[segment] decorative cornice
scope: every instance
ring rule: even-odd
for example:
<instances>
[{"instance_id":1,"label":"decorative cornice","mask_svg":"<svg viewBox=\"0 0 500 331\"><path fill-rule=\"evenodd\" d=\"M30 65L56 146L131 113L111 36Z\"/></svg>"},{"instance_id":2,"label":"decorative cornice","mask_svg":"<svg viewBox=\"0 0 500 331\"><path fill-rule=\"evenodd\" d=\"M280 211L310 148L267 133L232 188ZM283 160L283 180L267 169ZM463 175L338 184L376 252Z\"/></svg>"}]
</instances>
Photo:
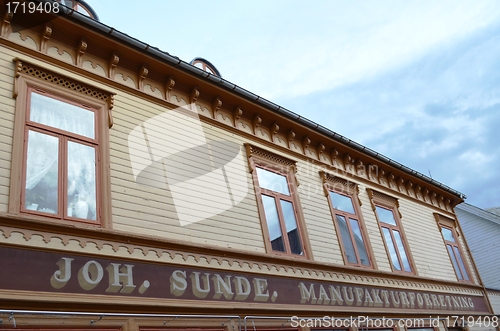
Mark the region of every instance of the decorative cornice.
<instances>
[{"instance_id":1,"label":"decorative cornice","mask_svg":"<svg viewBox=\"0 0 500 331\"><path fill-rule=\"evenodd\" d=\"M245 144L247 152L248 159L254 158L258 158L266 160L283 165L287 167L291 167L296 168L296 162L287 158L268 151L263 149L249 144Z\"/></svg>"},{"instance_id":2,"label":"decorative cornice","mask_svg":"<svg viewBox=\"0 0 500 331\"><path fill-rule=\"evenodd\" d=\"M40 44L40 52L45 53L46 53L47 49L47 43L52 33L52 29L49 25L45 25L45 26L42 32L42 36Z\"/></svg>"},{"instance_id":3,"label":"decorative cornice","mask_svg":"<svg viewBox=\"0 0 500 331\"><path fill-rule=\"evenodd\" d=\"M217 119L217 115L222 106L222 101L220 97L221 96L217 96L213 101L212 106L212 117L213 119Z\"/></svg>"},{"instance_id":4,"label":"decorative cornice","mask_svg":"<svg viewBox=\"0 0 500 331\"><path fill-rule=\"evenodd\" d=\"M80 67L82 66L82 62L83 56L85 53L87 49L87 42L83 39L81 39L78 45L76 59L76 64L79 68Z\"/></svg>"},{"instance_id":5,"label":"decorative cornice","mask_svg":"<svg viewBox=\"0 0 500 331\"><path fill-rule=\"evenodd\" d=\"M453 208L462 199L439 187L435 186L401 170L354 149L334 139L304 127L298 123L250 101L235 98L233 92L222 89L205 81L200 77L191 76L166 63L153 58L145 59L144 54L133 51L124 54L122 45L108 39L106 52L111 55L109 59L100 58L88 52L82 43L82 36L72 36L75 40L72 49L70 43L60 43L52 38L50 43L56 45L60 54L76 54L73 64L67 62L63 63L69 70L72 65L79 70L86 70L91 74L96 74L100 69L108 79L105 83L113 82L127 89L134 89L143 97L166 103L171 106L179 106L175 100L189 100L189 104L199 103L201 108L213 109L199 114L201 119L216 122L222 126L228 126L243 133L253 135L255 139L273 144L277 147L286 149L293 154L301 154L305 158L342 172L347 176L352 176L354 180L368 181L375 185L384 187L450 214L454 213ZM52 56L55 62L62 60L57 58L58 52L44 54L40 51L45 32L32 33L31 30L21 32L29 35L29 40L38 44L37 50L45 56ZM150 78L152 90L159 90L158 94L148 94L143 90L144 82L148 72L148 66L155 75ZM6 31L10 29L10 16L6 15L2 23L2 35L4 39L8 37ZM94 38L103 40L106 36L90 33L84 37L88 40ZM72 24L63 22L51 22L53 30L62 29L63 24ZM127 72L129 80L125 81L122 75L114 75L120 64L120 72ZM206 93L200 101L200 87L192 85L199 84ZM127 57L126 61L119 61L118 48L122 55ZM80 66L80 62L90 62L90 66ZM15 41L18 45L23 46L22 38ZM227 97L230 101L222 103L222 99ZM134 73L134 67L141 69ZM215 112L219 113L223 116L216 116ZM203 104L208 102L208 108ZM173 79L174 72L177 79ZM174 94L178 98L171 98Z\"/></svg>"},{"instance_id":6,"label":"decorative cornice","mask_svg":"<svg viewBox=\"0 0 500 331\"><path fill-rule=\"evenodd\" d=\"M92 254L104 257L125 258L134 260L188 266L193 266L251 273L318 280L373 285L420 290L428 290L442 292L481 295L481 287L470 284L460 284L432 279L427 279L396 275L392 273L380 272L342 266L320 264L310 261L290 260L252 253L234 252L221 252L208 247L194 247L198 251L192 251L193 247L188 244L184 246L171 241L140 240L138 236L128 234L124 235L110 229L110 233L100 232L99 238L86 237L83 228L81 235L50 232L36 229L26 229L12 226L0 225L0 244L22 247L27 247L38 250L49 249L53 251L78 253L83 254ZM79 231L73 228L71 232ZM91 231L94 237L96 231ZM138 238L141 243L137 244Z\"/></svg>"},{"instance_id":7,"label":"decorative cornice","mask_svg":"<svg viewBox=\"0 0 500 331\"><path fill-rule=\"evenodd\" d=\"M325 196L329 196L329 191L334 191L347 194L348 195L355 196L360 206L362 206L362 203L359 197L359 186L355 183L349 181L349 180L335 176L329 173L323 171L319 171L319 174L322 181L322 184Z\"/></svg>"},{"instance_id":8,"label":"decorative cornice","mask_svg":"<svg viewBox=\"0 0 500 331\"><path fill-rule=\"evenodd\" d=\"M381 204L391 208L394 207L397 211L400 218L402 217L401 213L399 209L399 200L396 198L377 191L367 188L366 190L369 196L373 211L377 210L376 209L376 204Z\"/></svg>"},{"instance_id":9,"label":"decorative cornice","mask_svg":"<svg viewBox=\"0 0 500 331\"><path fill-rule=\"evenodd\" d=\"M18 80L21 75L23 75L48 82L61 87L66 88L71 90L105 102L107 106L109 126L111 129L113 122L112 109L114 105L114 95L111 93L104 92L92 87L87 86L87 85L73 80L63 76L38 67L38 66L16 58L14 59L15 67L13 98L17 98L18 92Z\"/></svg>"}]
</instances>

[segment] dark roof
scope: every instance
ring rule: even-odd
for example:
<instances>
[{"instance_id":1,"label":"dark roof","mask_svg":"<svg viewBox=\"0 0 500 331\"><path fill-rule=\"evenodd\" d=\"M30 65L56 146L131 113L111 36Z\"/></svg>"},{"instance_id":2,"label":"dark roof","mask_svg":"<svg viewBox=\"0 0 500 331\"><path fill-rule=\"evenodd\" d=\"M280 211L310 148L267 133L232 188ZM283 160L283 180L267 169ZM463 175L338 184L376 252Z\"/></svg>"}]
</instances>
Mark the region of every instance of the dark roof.
<instances>
[{"instance_id":1,"label":"dark roof","mask_svg":"<svg viewBox=\"0 0 500 331\"><path fill-rule=\"evenodd\" d=\"M213 75L182 60L177 57L170 54L130 36L104 24L71 9L67 8L65 14L94 29L119 40L128 46L139 50L164 61L185 71L208 80L213 83L242 97L259 104L264 107L301 124L308 128L370 156L393 167L418 178L428 183L436 186L462 199L466 199L466 195L451 188L423 174L416 171L381 154L314 122L291 111L255 94L220 77Z\"/></svg>"}]
</instances>

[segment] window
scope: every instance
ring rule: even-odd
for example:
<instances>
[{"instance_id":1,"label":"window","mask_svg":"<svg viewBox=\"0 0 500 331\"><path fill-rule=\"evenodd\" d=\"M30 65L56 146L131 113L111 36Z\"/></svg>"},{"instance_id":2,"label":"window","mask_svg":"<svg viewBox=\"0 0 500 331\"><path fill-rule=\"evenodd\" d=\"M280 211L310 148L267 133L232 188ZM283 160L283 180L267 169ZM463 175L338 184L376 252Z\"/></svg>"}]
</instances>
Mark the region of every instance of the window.
<instances>
[{"instance_id":1,"label":"window","mask_svg":"<svg viewBox=\"0 0 500 331\"><path fill-rule=\"evenodd\" d=\"M368 248L367 236L364 229L364 225L360 216L358 205L359 201L357 197L357 185L351 183L346 180L320 172L325 190L325 194L328 198L334 224L340 242L344 260L347 265L362 267L372 267L370 255Z\"/></svg>"},{"instance_id":2,"label":"window","mask_svg":"<svg viewBox=\"0 0 500 331\"><path fill-rule=\"evenodd\" d=\"M446 218L437 214L435 214L436 219L440 227L442 236L451 261L458 280L466 282L471 282L470 278L469 273L464 260L463 255L460 248L458 239L458 235L455 228L455 222L451 219Z\"/></svg>"},{"instance_id":3,"label":"window","mask_svg":"<svg viewBox=\"0 0 500 331\"><path fill-rule=\"evenodd\" d=\"M14 144L13 162L21 164L13 167L13 181L11 187L10 212L42 216L64 220L69 220L100 224L104 216L109 221L109 207L104 206L104 201L109 198L109 174L106 169L108 157L106 135L111 118L109 113L105 111L103 101L111 97L74 82L66 85L64 79L23 63L19 78L15 80L19 93L16 105L16 128ZM44 81L36 79L40 75L51 78ZM20 182L14 183L14 178L19 178Z\"/></svg>"},{"instance_id":4,"label":"window","mask_svg":"<svg viewBox=\"0 0 500 331\"><path fill-rule=\"evenodd\" d=\"M256 196L260 215L263 225L263 230L267 251L279 254L283 254L295 256L307 256L303 238L303 229L301 225L302 216L299 211L294 172L295 166L294 162L285 158L275 155L256 147L250 145L246 145L249 158L250 168L253 174L254 184L256 191Z\"/></svg>"},{"instance_id":5,"label":"window","mask_svg":"<svg viewBox=\"0 0 500 331\"><path fill-rule=\"evenodd\" d=\"M372 206L378 220L384 242L393 271L405 273L415 273L409 250L405 240L400 218L397 199L378 192L367 189L369 193L372 204Z\"/></svg>"},{"instance_id":6,"label":"window","mask_svg":"<svg viewBox=\"0 0 500 331\"><path fill-rule=\"evenodd\" d=\"M25 156L23 164L23 187L21 203L21 211L55 215L59 218L74 218L91 221L96 221L99 217L97 207L97 153L99 146L95 130L96 110L91 108L68 101L34 88L29 88L26 120Z\"/></svg>"}]
</instances>

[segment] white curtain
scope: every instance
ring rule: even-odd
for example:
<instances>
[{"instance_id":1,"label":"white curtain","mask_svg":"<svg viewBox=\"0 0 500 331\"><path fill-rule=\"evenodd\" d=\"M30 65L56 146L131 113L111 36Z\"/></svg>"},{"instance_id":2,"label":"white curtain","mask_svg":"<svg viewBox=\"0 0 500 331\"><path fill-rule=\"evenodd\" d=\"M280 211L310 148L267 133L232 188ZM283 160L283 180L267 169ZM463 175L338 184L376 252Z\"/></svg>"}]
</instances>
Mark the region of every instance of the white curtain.
<instances>
[{"instance_id":1,"label":"white curtain","mask_svg":"<svg viewBox=\"0 0 500 331\"><path fill-rule=\"evenodd\" d=\"M26 190L35 190L36 195L27 193L27 199L37 199L47 204L45 212L57 211L58 178L57 173L58 169L58 146L60 142L58 137L30 130L28 137L28 149L26 183ZM96 178L95 147L68 140L66 145L68 155L66 176L68 188L67 202L68 212L80 201L86 201L89 211L85 218L96 219ZM39 123L94 139L94 113L89 110L55 99L36 93L31 93L30 121ZM50 190L56 190L54 199L54 193ZM27 200L26 204L34 202ZM50 200L55 200L51 205Z\"/></svg>"}]
</instances>

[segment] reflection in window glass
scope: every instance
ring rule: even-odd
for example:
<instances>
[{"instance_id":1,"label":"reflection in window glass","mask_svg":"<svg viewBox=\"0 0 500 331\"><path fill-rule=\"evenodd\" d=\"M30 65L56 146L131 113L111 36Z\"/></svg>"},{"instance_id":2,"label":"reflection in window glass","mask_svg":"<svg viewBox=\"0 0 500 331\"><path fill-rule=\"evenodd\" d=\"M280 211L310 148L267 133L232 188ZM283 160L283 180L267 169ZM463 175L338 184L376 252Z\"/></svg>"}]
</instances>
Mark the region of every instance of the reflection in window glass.
<instances>
[{"instance_id":1,"label":"reflection in window glass","mask_svg":"<svg viewBox=\"0 0 500 331\"><path fill-rule=\"evenodd\" d=\"M462 271L464 278L464 279L468 281L469 279L462 257L458 248L459 247L454 246L453 248Z\"/></svg>"},{"instance_id":2,"label":"reflection in window glass","mask_svg":"<svg viewBox=\"0 0 500 331\"><path fill-rule=\"evenodd\" d=\"M389 229L387 228L382 228L384 236L390 256L394 269L398 270L398 271L402 270L400 265L399 260Z\"/></svg>"},{"instance_id":3,"label":"reflection in window glass","mask_svg":"<svg viewBox=\"0 0 500 331\"><path fill-rule=\"evenodd\" d=\"M369 266L370 264L363 237L359 226L359 222L357 220L350 218L349 221L354 235L354 239L361 263L362 264L366 266Z\"/></svg>"},{"instance_id":4,"label":"reflection in window glass","mask_svg":"<svg viewBox=\"0 0 500 331\"><path fill-rule=\"evenodd\" d=\"M58 158L59 140L57 137L29 130L28 135L28 142L25 189L26 189L24 205L26 209L53 214L57 214L58 210Z\"/></svg>"},{"instance_id":5,"label":"reflection in window glass","mask_svg":"<svg viewBox=\"0 0 500 331\"><path fill-rule=\"evenodd\" d=\"M451 245L447 244L446 247L447 245L448 252L452 261L452 263L456 272L457 276L459 280L463 280L464 278L459 267L458 262L454 253Z\"/></svg>"},{"instance_id":6,"label":"reflection in window glass","mask_svg":"<svg viewBox=\"0 0 500 331\"><path fill-rule=\"evenodd\" d=\"M399 231L393 230L392 230L396 242L400 257L401 257L405 272L406 271L411 272L411 268L408 259L402 240L401 236Z\"/></svg>"},{"instance_id":7,"label":"reflection in window glass","mask_svg":"<svg viewBox=\"0 0 500 331\"><path fill-rule=\"evenodd\" d=\"M301 255L302 253L302 246L298 230L297 225L295 214L293 206L291 202L283 200L280 200L281 205L283 214L285 221L285 225L286 229L291 250L291 253Z\"/></svg>"},{"instance_id":8,"label":"reflection in window glass","mask_svg":"<svg viewBox=\"0 0 500 331\"><path fill-rule=\"evenodd\" d=\"M442 232L444 239L451 242L455 242L455 240L452 231L450 229L442 227Z\"/></svg>"},{"instance_id":9,"label":"reflection in window glass","mask_svg":"<svg viewBox=\"0 0 500 331\"><path fill-rule=\"evenodd\" d=\"M351 198L337 193L335 192L330 191L330 197L334 208L340 210L353 214L355 214L355 213Z\"/></svg>"},{"instance_id":10,"label":"reflection in window glass","mask_svg":"<svg viewBox=\"0 0 500 331\"><path fill-rule=\"evenodd\" d=\"M90 138L94 139L94 112L56 99L47 97L36 93L31 93L30 120L42 124Z\"/></svg>"},{"instance_id":11,"label":"reflection in window glass","mask_svg":"<svg viewBox=\"0 0 500 331\"><path fill-rule=\"evenodd\" d=\"M68 205L67 212L68 216L73 217L92 220L96 220L96 162L95 158L96 154L94 147L69 141L68 146L67 174L68 182L67 197Z\"/></svg>"},{"instance_id":12,"label":"reflection in window glass","mask_svg":"<svg viewBox=\"0 0 500 331\"><path fill-rule=\"evenodd\" d=\"M378 215L380 222L386 223L391 225L396 226L397 225L392 211L378 206L376 206L377 215Z\"/></svg>"},{"instance_id":13,"label":"reflection in window glass","mask_svg":"<svg viewBox=\"0 0 500 331\"><path fill-rule=\"evenodd\" d=\"M260 187L269 190L280 193L286 195L290 196L287 180L285 176L257 167L256 166L259 185Z\"/></svg>"},{"instance_id":14,"label":"reflection in window glass","mask_svg":"<svg viewBox=\"0 0 500 331\"><path fill-rule=\"evenodd\" d=\"M356 264L358 263L355 250L354 247L351 237L350 232L347 225L345 217L340 215L336 215L336 218L338 223L342 241L347 259L349 263Z\"/></svg>"},{"instance_id":15,"label":"reflection in window glass","mask_svg":"<svg viewBox=\"0 0 500 331\"><path fill-rule=\"evenodd\" d=\"M278 251L285 252L285 250L282 235L276 203L274 198L266 195L262 195L262 200L270 238L273 250Z\"/></svg>"}]
</instances>

